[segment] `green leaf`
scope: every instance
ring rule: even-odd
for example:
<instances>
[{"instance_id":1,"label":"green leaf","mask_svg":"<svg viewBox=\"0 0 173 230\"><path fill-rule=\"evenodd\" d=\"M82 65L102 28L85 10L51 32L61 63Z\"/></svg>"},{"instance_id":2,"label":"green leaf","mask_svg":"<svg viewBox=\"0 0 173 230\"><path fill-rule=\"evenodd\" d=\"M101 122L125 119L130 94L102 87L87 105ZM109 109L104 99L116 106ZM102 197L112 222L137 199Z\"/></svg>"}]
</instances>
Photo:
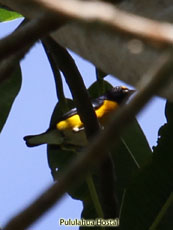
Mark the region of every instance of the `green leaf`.
<instances>
[{"instance_id":1,"label":"green leaf","mask_svg":"<svg viewBox=\"0 0 173 230\"><path fill-rule=\"evenodd\" d=\"M22 15L16 12L7 10L5 9L0 8L0 22L3 22L13 20L17 18L23 17L22 16Z\"/></svg>"},{"instance_id":2,"label":"green leaf","mask_svg":"<svg viewBox=\"0 0 173 230\"><path fill-rule=\"evenodd\" d=\"M115 167L115 172L117 179L116 186L116 190L118 197L119 203L121 204L123 196L124 191L126 190L131 181L140 171L145 165L147 163L151 161L152 153L144 134L143 133L137 121L134 118L134 120L127 129L125 133L122 136L120 143L113 148L112 148L111 152ZM95 212L95 209L93 208L93 204L89 198L86 202L84 199L83 206L84 206L82 214L82 218L89 219L93 218L98 217ZM97 179L98 178L94 176L95 187L98 188ZM136 143L140 143L138 147L136 147ZM114 141L117 142L117 140ZM86 195L86 190L85 193Z\"/></svg>"},{"instance_id":3,"label":"green leaf","mask_svg":"<svg viewBox=\"0 0 173 230\"><path fill-rule=\"evenodd\" d=\"M173 107L172 103L167 102L166 104L165 115L167 119L167 121L170 122L168 123L172 125L173 119Z\"/></svg>"},{"instance_id":4,"label":"green leaf","mask_svg":"<svg viewBox=\"0 0 173 230\"><path fill-rule=\"evenodd\" d=\"M19 65L17 65L10 77L8 76L0 85L0 131L1 131L6 121L8 116L11 109L11 107L20 89L21 85L21 70Z\"/></svg>"},{"instance_id":5,"label":"green leaf","mask_svg":"<svg viewBox=\"0 0 173 230\"><path fill-rule=\"evenodd\" d=\"M134 119L129 126L128 126L123 134L121 140L122 138L123 143L131 156L131 157L135 159L136 163L140 169L141 168L144 167L146 163L148 163L149 160L151 160L152 154L152 152L149 145L144 133L143 132L139 124L136 119Z\"/></svg>"},{"instance_id":6,"label":"green leaf","mask_svg":"<svg viewBox=\"0 0 173 230\"><path fill-rule=\"evenodd\" d=\"M136 119L134 119L132 123L127 127L121 138L119 145L117 146L111 151L113 156L116 171L117 177L117 186L116 184L118 195L119 201L121 204L122 197L125 190L128 186L130 182L133 178L145 165L147 162L151 161L152 153L145 136Z\"/></svg>"},{"instance_id":7,"label":"green leaf","mask_svg":"<svg viewBox=\"0 0 173 230\"><path fill-rule=\"evenodd\" d=\"M88 90L89 94L91 97L92 98L96 98L102 95L107 91L111 89L113 86L108 82L103 80L101 84L101 85L100 87L100 82L98 81L94 82L89 88Z\"/></svg>"},{"instance_id":8,"label":"green leaf","mask_svg":"<svg viewBox=\"0 0 173 230\"><path fill-rule=\"evenodd\" d=\"M54 180L58 180L58 179L73 161L77 156L79 153L80 155L80 150L74 149L67 149L67 150L59 148L58 146L48 145L47 149L48 155L48 161L51 172L54 179ZM67 191L70 196L74 199L81 200L83 203L83 210L82 215L81 213L82 218L89 219L98 217L93 202L89 189L89 185L87 179L83 179L83 180L80 184L79 183L75 189L70 189ZM92 174L92 179L94 180L95 177ZM95 188L94 189L98 186L94 183ZM95 181L93 182L98 182L96 181Z\"/></svg>"},{"instance_id":9,"label":"green leaf","mask_svg":"<svg viewBox=\"0 0 173 230\"><path fill-rule=\"evenodd\" d=\"M172 230L173 222L172 213L173 215L173 193L171 193L167 200L161 209L159 213L155 219L153 223L149 229L150 230L156 230L154 229L161 230Z\"/></svg>"},{"instance_id":10,"label":"green leaf","mask_svg":"<svg viewBox=\"0 0 173 230\"><path fill-rule=\"evenodd\" d=\"M159 131L158 145L154 149L152 161L143 168L139 173L131 182L128 188L127 188L123 204L120 221L120 229L123 230L129 229L138 230L138 229L143 230L150 229L157 218L160 212L163 208L173 190L173 166L172 141L173 119L170 115L173 110L173 104L167 102L166 111L167 117L169 117L167 124L161 127Z\"/></svg>"},{"instance_id":11,"label":"green leaf","mask_svg":"<svg viewBox=\"0 0 173 230\"><path fill-rule=\"evenodd\" d=\"M97 68L96 69L96 74L97 80L102 79L108 75L108 74L105 73L101 70Z\"/></svg>"}]
</instances>

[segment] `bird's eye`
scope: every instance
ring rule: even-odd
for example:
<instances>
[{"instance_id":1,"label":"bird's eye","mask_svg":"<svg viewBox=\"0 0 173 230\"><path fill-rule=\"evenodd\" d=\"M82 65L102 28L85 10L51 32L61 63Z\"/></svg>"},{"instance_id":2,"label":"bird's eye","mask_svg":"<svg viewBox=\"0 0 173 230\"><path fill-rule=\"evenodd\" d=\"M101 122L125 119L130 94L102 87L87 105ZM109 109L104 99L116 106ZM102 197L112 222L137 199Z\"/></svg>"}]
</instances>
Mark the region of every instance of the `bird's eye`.
<instances>
[{"instance_id":1,"label":"bird's eye","mask_svg":"<svg viewBox=\"0 0 173 230\"><path fill-rule=\"evenodd\" d=\"M124 93L127 93L129 90L127 87L123 86L121 88Z\"/></svg>"},{"instance_id":2,"label":"bird's eye","mask_svg":"<svg viewBox=\"0 0 173 230\"><path fill-rule=\"evenodd\" d=\"M124 89L123 91L124 93L128 93L129 90L128 89Z\"/></svg>"}]
</instances>

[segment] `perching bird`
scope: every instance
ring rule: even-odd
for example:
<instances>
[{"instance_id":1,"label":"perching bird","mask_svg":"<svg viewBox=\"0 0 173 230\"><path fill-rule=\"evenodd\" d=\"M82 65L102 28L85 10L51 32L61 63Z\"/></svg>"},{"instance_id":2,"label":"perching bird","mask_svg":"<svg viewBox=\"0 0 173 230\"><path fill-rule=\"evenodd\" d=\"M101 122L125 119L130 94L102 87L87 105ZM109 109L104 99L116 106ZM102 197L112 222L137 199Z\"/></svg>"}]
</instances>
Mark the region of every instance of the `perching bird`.
<instances>
[{"instance_id":1,"label":"perching bird","mask_svg":"<svg viewBox=\"0 0 173 230\"><path fill-rule=\"evenodd\" d=\"M27 136L23 139L25 139L28 146L34 146L46 143L49 144L55 144L61 146L69 145L81 147L87 145L87 140L84 129L84 125L80 119L80 117L77 113L77 109L73 108L68 112L63 115L57 122L55 127L47 130L45 133L39 135L31 136ZM91 101L97 117L102 127L104 127L106 124L113 111L117 109L119 105L121 105L124 100L129 98L134 92L134 90L131 90L126 87L122 86L117 86L106 92L104 95L103 95Z\"/></svg>"}]
</instances>

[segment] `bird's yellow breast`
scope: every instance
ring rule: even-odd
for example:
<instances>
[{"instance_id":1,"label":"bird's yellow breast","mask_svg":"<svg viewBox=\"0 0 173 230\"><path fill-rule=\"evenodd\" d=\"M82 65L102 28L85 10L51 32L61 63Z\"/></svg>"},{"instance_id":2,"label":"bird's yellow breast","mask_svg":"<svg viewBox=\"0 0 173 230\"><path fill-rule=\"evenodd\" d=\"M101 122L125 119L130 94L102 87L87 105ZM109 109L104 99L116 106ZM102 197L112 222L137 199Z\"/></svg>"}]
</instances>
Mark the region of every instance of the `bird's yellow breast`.
<instances>
[{"instance_id":1,"label":"bird's yellow breast","mask_svg":"<svg viewBox=\"0 0 173 230\"><path fill-rule=\"evenodd\" d=\"M118 104L116 102L107 100L104 100L104 102L99 108L95 110L96 115L102 125L104 125L112 111L114 111L118 106ZM56 128L60 130L71 129L81 128L83 127L83 123L82 123L78 114L76 114L70 117L65 120L61 121L57 123Z\"/></svg>"},{"instance_id":2,"label":"bird's yellow breast","mask_svg":"<svg viewBox=\"0 0 173 230\"><path fill-rule=\"evenodd\" d=\"M65 120L61 121L58 123L57 123L56 127L57 125L57 129L61 130L68 129L79 128L83 126L83 124L80 119L79 115L76 114L70 117Z\"/></svg>"},{"instance_id":3,"label":"bird's yellow breast","mask_svg":"<svg viewBox=\"0 0 173 230\"><path fill-rule=\"evenodd\" d=\"M102 125L104 125L104 124L108 119L111 113L116 109L117 109L118 105L118 103L113 101L108 100L104 100L104 101L103 105L98 108L95 112L96 112L97 117Z\"/></svg>"}]
</instances>

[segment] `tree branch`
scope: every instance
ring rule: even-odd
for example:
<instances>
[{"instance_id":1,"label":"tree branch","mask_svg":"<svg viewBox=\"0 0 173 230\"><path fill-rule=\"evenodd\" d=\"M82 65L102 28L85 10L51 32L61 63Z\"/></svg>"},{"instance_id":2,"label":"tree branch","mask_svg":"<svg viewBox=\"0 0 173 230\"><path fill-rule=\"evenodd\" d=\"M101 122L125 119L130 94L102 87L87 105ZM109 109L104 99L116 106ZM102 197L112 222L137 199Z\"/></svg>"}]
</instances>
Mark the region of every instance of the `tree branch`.
<instances>
[{"instance_id":1,"label":"tree branch","mask_svg":"<svg viewBox=\"0 0 173 230\"><path fill-rule=\"evenodd\" d=\"M57 21L56 22L54 17L47 19L45 15L32 20L27 22L25 25L4 38L0 40L0 60L9 56L13 54L13 55L17 53L20 49L24 49L27 46L32 46L36 41L44 36L48 33L56 29L66 22L62 20Z\"/></svg>"},{"instance_id":2,"label":"tree branch","mask_svg":"<svg viewBox=\"0 0 173 230\"><path fill-rule=\"evenodd\" d=\"M0 41L0 50L1 48L0 59L17 51L20 47L24 47L28 42L32 42L58 28L68 22L68 26L64 27L58 32L53 33L51 36L59 43L71 49L90 61L105 72L112 74L132 85L136 85L137 80L141 77L150 64L151 66L159 54L166 47L171 47L173 39L173 26L169 23L160 22L134 15L118 9L110 4L99 2L72 0L63 1L59 0L55 1L51 0L0 0L1 3L19 12L28 18L33 19L32 23L37 25L20 32L21 35L9 36L7 40ZM135 10L134 2L128 1L118 5L122 8L129 9L133 12L139 13ZM173 96L171 87L170 85L163 95L169 99L173 100ZM157 18L159 8L153 8L152 13L149 17ZM169 19L169 14L167 16L158 18L164 21ZM151 6L154 7L153 0L151 0ZM142 40L136 42L135 37ZM169 13L165 7L163 10ZM139 12L143 15L146 13ZM143 0L140 4L144 4ZM77 22L76 24L70 22ZM137 54L135 46L137 48Z\"/></svg>"},{"instance_id":3,"label":"tree branch","mask_svg":"<svg viewBox=\"0 0 173 230\"><path fill-rule=\"evenodd\" d=\"M105 155L107 151L112 145L115 138L119 136L125 128L126 126L142 108L148 101L163 85L171 74L170 74L173 70L173 61L172 55L167 54L161 57L155 64L156 64L144 77L148 79L148 80L138 94L136 94L129 104L124 106L116 112L112 118L108 127L96 138L92 142L88 147L84 154L82 154L72 163L70 165L67 171L59 178L59 182L52 186L46 191L34 202L27 208L22 212L11 220L5 227L6 230L12 230L16 229L21 230L25 229L45 212L59 200L68 189L74 187L86 174L90 168L95 166ZM164 78L167 76L167 79Z\"/></svg>"},{"instance_id":4,"label":"tree branch","mask_svg":"<svg viewBox=\"0 0 173 230\"><path fill-rule=\"evenodd\" d=\"M33 44L31 43L30 43L23 48L18 50L16 50L16 53L11 55L7 58L2 61L1 60L0 67L0 83L8 79L11 75L11 74L15 67L19 62L25 55L30 49L31 48ZM15 31L17 32L19 29L23 28L26 23L26 22L24 19L22 22Z\"/></svg>"},{"instance_id":5,"label":"tree branch","mask_svg":"<svg viewBox=\"0 0 173 230\"><path fill-rule=\"evenodd\" d=\"M160 22L156 21L132 14L123 11L108 3L96 1L90 1L68 0L64 1L58 0L28 0L23 2L22 0L16 0L15 2L11 0L0 0L4 4L18 11L25 16L29 18L35 18L43 14L43 17L48 19L55 19L55 15L61 19L67 21L79 21L88 24L88 23L92 24L96 22L106 26L106 29L111 30L113 33L122 32L128 35L130 34L141 39L144 39L150 42L157 42L161 45L172 45L173 39L173 27L170 23ZM50 31L47 26L47 32L51 32Z\"/></svg>"}]
</instances>

